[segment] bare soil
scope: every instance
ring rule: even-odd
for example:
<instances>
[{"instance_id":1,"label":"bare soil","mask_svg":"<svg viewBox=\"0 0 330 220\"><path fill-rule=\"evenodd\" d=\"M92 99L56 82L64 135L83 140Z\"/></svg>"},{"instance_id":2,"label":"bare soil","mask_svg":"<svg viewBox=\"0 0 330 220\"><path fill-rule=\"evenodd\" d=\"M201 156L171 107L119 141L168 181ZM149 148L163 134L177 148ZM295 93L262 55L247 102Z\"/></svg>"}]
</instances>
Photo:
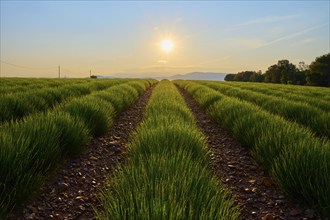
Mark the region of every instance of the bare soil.
<instances>
[{"instance_id":1,"label":"bare soil","mask_svg":"<svg viewBox=\"0 0 330 220\"><path fill-rule=\"evenodd\" d=\"M105 181L111 174L118 164L124 162L125 146L128 142L130 136L142 119L145 107L150 97L153 87L151 87L126 111L119 116L111 130L104 136L94 139L86 151L77 158L66 161L56 173L53 178L42 187L38 196L8 216L10 220L15 219L21 220L26 219L95 219L93 207L102 208L98 200L98 195ZM299 201L290 201L276 186L264 170L254 160L240 143L233 138L231 134L210 119L185 90L179 88L189 107L195 115L197 124L208 140L208 144L212 153L211 167L214 172L228 189L230 189L236 202L242 206L242 219L260 219L264 220L283 219L299 219L303 220L316 219L322 219L316 210L304 207Z\"/></svg>"},{"instance_id":2,"label":"bare soil","mask_svg":"<svg viewBox=\"0 0 330 220\"><path fill-rule=\"evenodd\" d=\"M194 114L198 125L200 129L207 138L208 145L210 149L212 158L211 167L214 172L224 184L226 188L230 189L236 202L242 206L242 219L260 219L264 220L283 219L289 220L294 219L308 220L309 219L322 219L317 210L305 207L298 201L289 200L286 196L273 182L271 178L263 168L257 164L249 153L247 149L234 139L232 135L223 128L210 119L187 92L183 89L178 87L188 106Z\"/></svg>"},{"instance_id":3,"label":"bare soil","mask_svg":"<svg viewBox=\"0 0 330 220\"><path fill-rule=\"evenodd\" d=\"M154 87L152 86L126 111L119 115L111 129L107 134L101 137L94 139L84 152L76 158L66 161L57 172L53 178L42 187L38 196L31 201L11 214L8 219L17 219L19 220L28 219L95 219L93 207L101 208L98 197L106 178L110 176L116 165L124 160L125 145L129 142L129 137L142 119L145 108Z\"/></svg>"}]
</instances>

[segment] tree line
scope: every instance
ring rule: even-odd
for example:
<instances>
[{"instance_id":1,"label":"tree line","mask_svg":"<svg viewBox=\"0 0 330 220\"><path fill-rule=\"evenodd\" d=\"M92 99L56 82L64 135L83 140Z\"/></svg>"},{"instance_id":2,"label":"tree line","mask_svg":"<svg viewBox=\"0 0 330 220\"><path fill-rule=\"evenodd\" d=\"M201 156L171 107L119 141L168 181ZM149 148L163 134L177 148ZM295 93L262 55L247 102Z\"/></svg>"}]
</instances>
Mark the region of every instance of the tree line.
<instances>
[{"instance_id":1,"label":"tree line","mask_svg":"<svg viewBox=\"0 0 330 220\"><path fill-rule=\"evenodd\" d=\"M302 85L319 86L330 87L330 53L317 57L309 66L303 62L299 62L298 66L291 63L287 60L280 60L275 64L269 67L265 73L253 71L243 71L236 74L227 74L224 79L226 81L258 82L290 84Z\"/></svg>"}]
</instances>

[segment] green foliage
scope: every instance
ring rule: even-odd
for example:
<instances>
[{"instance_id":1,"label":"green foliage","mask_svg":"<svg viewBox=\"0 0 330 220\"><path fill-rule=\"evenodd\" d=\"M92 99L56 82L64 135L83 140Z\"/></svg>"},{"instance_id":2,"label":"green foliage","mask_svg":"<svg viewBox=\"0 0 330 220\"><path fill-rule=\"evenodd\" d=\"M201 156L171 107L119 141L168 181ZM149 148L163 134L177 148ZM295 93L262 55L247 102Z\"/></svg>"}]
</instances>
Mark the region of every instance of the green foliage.
<instances>
[{"instance_id":1,"label":"green foliage","mask_svg":"<svg viewBox=\"0 0 330 220\"><path fill-rule=\"evenodd\" d=\"M154 79L149 81L152 81L150 82L146 80L135 80L127 83L115 86L101 92L95 93L92 96L101 98L111 103L117 112L121 112L126 109L129 105L133 103L140 94L148 88L151 84L155 83Z\"/></svg>"},{"instance_id":2,"label":"green foliage","mask_svg":"<svg viewBox=\"0 0 330 220\"><path fill-rule=\"evenodd\" d=\"M62 107L62 111L67 112L73 117L77 117L82 119L86 124L89 129L94 136L98 136L103 135L112 124L115 113L113 106L108 102L96 97L85 97L78 99L74 100L68 103Z\"/></svg>"},{"instance_id":3,"label":"green foliage","mask_svg":"<svg viewBox=\"0 0 330 220\"><path fill-rule=\"evenodd\" d=\"M224 79L226 81L234 81L251 82L263 82L264 80L264 75L262 75L261 71L258 72L254 71L244 71L236 74L227 74Z\"/></svg>"},{"instance_id":4,"label":"green foliage","mask_svg":"<svg viewBox=\"0 0 330 220\"><path fill-rule=\"evenodd\" d=\"M82 120L77 117L73 117L69 114L60 111L53 115L56 126L60 129L61 133L59 138L62 154L67 154L71 157L77 156L80 153L85 149L86 145L90 142L91 138L90 130L89 129Z\"/></svg>"},{"instance_id":5,"label":"green foliage","mask_svg":"<svg viewBox=\"0 0 330 220\"><path fill-rule=\"evenodd\" d=\"M318 57L311 63L310 68L307 75L307 83L308 85L321 86L330 87L330 53L329 53L322 56Z\"/></svg>"},{"instance_id":6,"label":"green foliage","mask_svg":"<svg viewBox=\"0 0 330 220\"><path fill-rule=\"evenodd\" d=\"M279 60L278 63L273 65L269 67L265 74L261 74L261 72L247 71L240 72L236 74L227 74L224 79L226 81L258 82L275 83L316 86L330 87L330 53L329 53L322 56L318 57L308 66L303 62L299 62L298 68L287 60Z\"/></svg>"},{"instance_id":7,"label":"green foliage","mask_svg":"<svg viewBox=\"0 0 330 220\"><path fill-rule=\"evenodd\" d=\"M246 82L250 81L250 79L254 74L258 74L254 71L243 71L245 72L240 72L236 74L234 80L237 81L242 81Z\"/></svg>"},{"instance_id":8,"label":"green foliage","mask_svg":"<svg viewBox=\"0 0 330 220\"><path fill-rule=\"evenodd\" d=\"M257 71L259 72L253 72L249 79L250 82L264 82L264 76L261 71Z\"/></svg>"},{"instance_id":9,"label":"green foliage","mask_svg":"<svg viewBox=\"0 0 330 220\"><path fill-rule=\"evenodd\" d=\"M253 155L272 175L275 180L282 188L291 197L300 199L306 203L321 210L327 217L330 213L330 178L329 174L330 166L330 144L328 140L315 138L310 131L294 123L287 121L282 118L269 113L254 105L234 98L223 96L206 109L213 119L229 130L246 146L250 149ZM199 87L202 85L195 83L194 82L179 82L180 85L186 87L188 92L194 91L194 87ZM203 101L199 96L196 100Z\"/></svg>"},{"instance_id":10,"label":"green foliage","mask_svg":"<svg viewBox=\"0 0 330 220\"><path fill-rule=\"evenodd\" d=\"M217 92L212 89L202 85L188 84L186 84L183 80L182 83L180 81L176 81L176 84L179 85L187 90L189 90L189 92L196 100L200 106L206 109L215 102L222 98L223 96Z\"/></svg>"},{"instance_id":11,"label":"green foliage","mask_svg":"<svg viewBox=\"0 0 330 220\"><path fill-rule=\"evenodd\" d=\"M21 118L27 114L28 112L32 112L35 110L34 107L28 99L24 99L21 94L10 94L5 96L1 95L0 98L0 113L1 111L0 118L0 123L6 121L13 120L11 119Z\"/></svg>"},{"instance_id":12,"label":"green foliage","mask_svg":"<svg viewBox=\"0 0 330 220\"><path fill-rule=\"evenodd\" d=\"M241 99L252 103L270 112L284 117L307 127L314 131L317 135L326 137L330 139L330 127L329 123L330 119L330 114L312 106L305 103L291 101L290 103L285 99L274 96L265 95L259 92L244 90L237 88L231 86L227 84L214 82L201 82L200 83L216 90L220 92L225 95Z\"/></svg>"},{"instance_id":13,"label":"green foliage","mask_svg":"<svg viewBox=\"0 0 330 220\"><path fill-rule=\"evenodd\" d=\"M89 94L94 91L103 90L107 88L128 81L126 80L119 80L108 80L90 81L86 80L78 84L59 84L59 87L52 87L48 88L49 82L45 81L39 83L40 89L32 88L31 87L30 91L25 92L5 93L0 95L0 110L2 113L0 117L0 123L3 122L13 120L19 120L26 116L30 114L35 113L42 111L46 111L54 107L60 103L71 100L72 98L84 96ZM9 89L13 87L9 85Z\"/></svg>"},{"instance_id":14,"label":"green foliage","mask_svg":"<svg viewBox=\"0 0 330 220\"><path fill-rule=\"evenodd\" d=\"M263 95L267 95L275 97L280 97L289 101L287 102L293 101L307 104L313 106L322 110L326 112L330 112L330 99L328 102L326 99L326 90L324 94L322 94L322 90L315 91L311 90L312 87L301 86L301 87L296 86L282 85L268 84L261 86L258 84L248 83L250 84L244 83L225 83L231 86L240 88L243 90L252 91L263 94Z\"/></svg>"},{"instance_id":15,"label":"green foliage","mask_svg":"<svg viewBox=\"0 0 330 220\"><path fill-rule=\"evenodd\" d=\"M32 192L39 188L50 170L52 170L58 162L61 156L68 154L72 156L77 155L85 146L89 142L90 138L89 132L84 123L75 119L67 114L57 112L55 113L42 114L37 117L28 117L22 121L11 124L7 124L2 127L0 131L0 192L0 205L1 209L0 214L4 216L6 212L30 197Z\"/></svg>"},{"instance_id":16,"label":"green foliage","mask_svg":"<svg viewBox=\"0 0 330 220\"><path fill-rule=\"evenodd\" d=\"M75 156L82 151L90 140L92 135L101 135L112 125L115 115L114 108L110 102L93 95L89 95L62 103L53 110L45 113L33 114L18 121L3 123L0 127L0 218L5 219L8 212L28 199L42 184L49 174L56 166L63 156ZM137 92L132 86L124 86L120 89L126 89L126 95L131 99L137 98ZM76 94L84 94L87 90L83 87L72 85ZM59 97L51 93L43 94L43 99L50 99L54 100ZM104 88L115 82L99 82L95 88ZM155 81L140 81L141 85L149 85ZM21 97L19 93L6 94ZM58 88L59 91L65 92L67 88ZM139 84L132 83L133 86L139 87ZM108 96L117 95L108 93ZM123 82L126 80L120 80L117 82ZM125 105L130 104L126 101ZM8 83L14 81L5 81Z\"/></svg>"},{"instance_id":17,"label":"green foliage","mask_svg":"<svg viewBox=\"0 0 330 220\"><path fill-rule=\"evenodd\" d=\"M129 156L124 165L120 166L108 181L106 186L101 195L101 201L105 211L97 210L96 214L99 219L239 219L239 210L234 204L233 200L229 198L229 194L212 175L208 168L209 159L204 137L197 128L194 118L173 84L168 81L162 81L155 89L147 106L144 120L137 130L129 147Z\"/></svg>"},{"instance_id":18,"label":"green foliage","mask_svg":"<svg viewBox=\"0 0 330 220\"><path fill-rule=\"evenodd\" d=\"M294 77L297 71L297 69L295 65L291 63L287 60L279 60L277 64L273 65L270 67L268 69L265 73L265 82L277 83L281 83L286 84L289 82L293 82L294 81Z\"/></svg>"},{"instance_id":19,"label":"green foliage","mask_svg":"<svg viewBox=\"0 0 330 220\"><path fill-rule=\"evenodd\" d=\"M201 165L199 161L194 160L182 150L178 149L176 154L172 155L167 154L161 155L150 155L147 160L143 157L134 161L129 161L124 168L117 170L116 175L106 184L112 191L103 191L101 201L104 206L105 211L96 213L99 219L200 219L238 219L238 209L234 208L233 201L229 199L229 195L227 191L222 190L217 180L210 178L207 167Z\"/></svg>"},{"instance_id":20,"label":"green foliage","mask_svg":"<svg viewBox=\"0 0 330 220\"><path fill-rule=\"evenodd\" d=\"M310 139L304 139L300 138L294 143L288 143L279 157L274 160L274 164L271 169L271 173L274 177L276 181L286 193L292 197L292 198L305 201L315 207L320 209L326 216L330 216L330 192L329 188L330 180L330 147L329 142L324 141L323 143L317 142Z\"/></svg>"},{"instance_id":21,"label":"green foliage","mask_svg":"<svg viewBox=\"0 0 330 220\"><path fill-rule=\"evenodd\" d=\"M234 78L235 80L235 75L237 74L227 74L224 79L226 81L235 81Z\"/></svg>"},{"instance_id":22,"label":"green foliage","mask_svg":"<svg viewBox=\"0 0 330 220\"><path fill-rule=\"evenodd\" d=\"M136 89L139 94L143 93L149 86L150 84L146 81L132 81L127 84L131 86L135 89Z\"/></svg>"},{"instance_id":23,"label":"green foliage","mask_svg":"<svg viewBox=\"0 0 330 220\"><path fill-rule=\"evenodd\" d=\"M2 209L1 213L8 211L17 204L19 204L25 200L31 193L31 192L39 187L46 173L51 169L53 164L57 162L60 155L59 141L60 133L59 129L56 127L52 118L45 120L45 115L36 119L28 118L22 123L16 123L11 126L4 126L1 131L0 136L0 191L2 192L0 196L0 204L5 205L0 209Z\"/></svg>"},{"instance_id":24,"label":"green foliage","mask_svg":"<svg viewBox=\"0 0 330 220\"><path fill-rule=\"evenodd\" d=\"M106 91L105 91L95 94L92 95L101 99L105 100L110 103L114 106L116 112L120 112L124 110L131 102L137 95L136 91L135 90L135 94L128 94L129 92L122 89L122 87L114 87L116 88L112 88ZM127 86L126 85L126 89L128 87L132 89L131 87Z\"/></svg>"}]
</instances>

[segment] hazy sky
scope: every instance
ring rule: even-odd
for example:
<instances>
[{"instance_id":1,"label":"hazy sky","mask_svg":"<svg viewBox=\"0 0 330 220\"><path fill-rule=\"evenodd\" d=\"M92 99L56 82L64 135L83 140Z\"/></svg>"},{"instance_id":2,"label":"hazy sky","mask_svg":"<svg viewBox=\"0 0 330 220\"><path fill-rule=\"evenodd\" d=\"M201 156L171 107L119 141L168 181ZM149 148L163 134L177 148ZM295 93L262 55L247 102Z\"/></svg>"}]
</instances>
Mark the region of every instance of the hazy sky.
<instances>
[{"instance_id":1,"label":"hazy sky","mask_svg":"<svg viewBox=\"0 0 330 220\"><path fill-rule=\"evenodd\" d=\"M1 76L56 77L58 73L57 66L61 66L62 75L69 77L87 77L90 69L96 75L108 75L122 73L161 75L200 71L234 73L245 70L265 70L281 59L287 59L295 64L302 60L309 64L318 56L329 53L329 15L330 1L308 1L211 1L207 2L185 1L180 2L140 1L37 1L1 1ZM167 55L160 47L160 42L166 38L170 38L175 46Z\"/></svg>"}]
</instances>

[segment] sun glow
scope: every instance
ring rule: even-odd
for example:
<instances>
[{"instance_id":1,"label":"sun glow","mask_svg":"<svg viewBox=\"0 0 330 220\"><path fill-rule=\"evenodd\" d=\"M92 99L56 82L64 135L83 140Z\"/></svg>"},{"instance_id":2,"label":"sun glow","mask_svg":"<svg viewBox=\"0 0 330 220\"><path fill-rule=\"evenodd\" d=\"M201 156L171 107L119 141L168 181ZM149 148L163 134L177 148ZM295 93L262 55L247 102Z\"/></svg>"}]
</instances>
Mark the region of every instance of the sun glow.
<instances>
[{"instance_id":1,"label":"sun glow","mask_svg":"<svg viewBox=\"0 0 330 220\"><path fill-rule=\"evenodd\" d=\"M174 46L173 41L169 39L164 39L166 40L161 41L160 46L163 52L168 53L169 53L173 50Z\"/></svg>"}]
</instances>

